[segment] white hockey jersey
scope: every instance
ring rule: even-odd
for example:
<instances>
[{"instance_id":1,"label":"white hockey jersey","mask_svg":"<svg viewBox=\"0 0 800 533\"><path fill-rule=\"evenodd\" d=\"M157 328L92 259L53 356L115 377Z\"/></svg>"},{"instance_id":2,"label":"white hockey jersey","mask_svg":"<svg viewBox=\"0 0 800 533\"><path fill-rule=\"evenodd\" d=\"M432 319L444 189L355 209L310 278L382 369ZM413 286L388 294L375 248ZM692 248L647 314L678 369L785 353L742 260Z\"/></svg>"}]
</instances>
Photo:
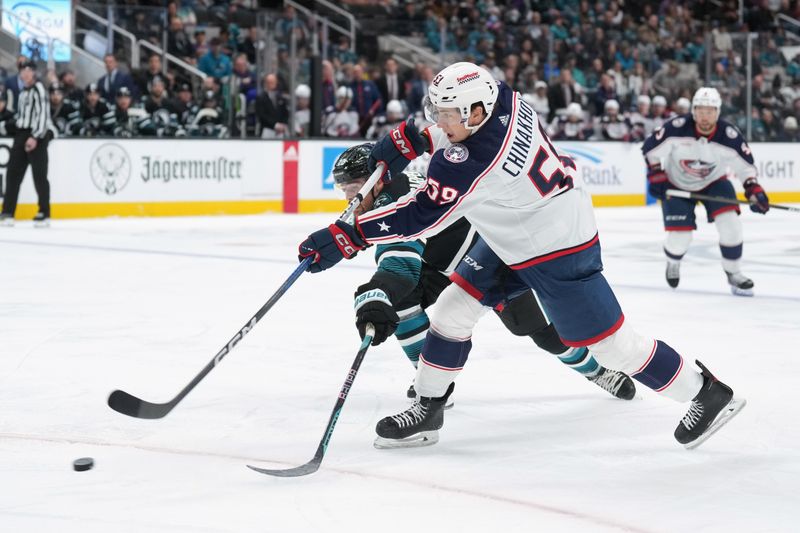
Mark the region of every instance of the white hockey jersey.
<instances>
[{"instance_id":1,"label":"white hockey jersey","mask_svg":"<svg viewBox=\"0 0 800 533\"><path fill-rule=\"evenodd\" d=\"M719 120L715 129L707 138L697 133L692 115L680 115L670 120L646 139L642 148L648 166L659 165L665 171L671 184L680 189L688 191L700 191L718 179L736 177L743 182L747 179L758 177L751 150L739 130L725 120Z\"/></svg>"},{"instance_id":2,"label":"white hockey jersey","mask_svg":"<svg viewBox=\"0 0 800 533\"><path fill-rule=\"evenodd\" d=\"M574 188L575 164L570 158L560 156L542 129L533 108L503 82L499 82L499 95L491 117L480 129L463 142L451 144L436 126L428 129L435 143L425 186L404 196L394 203L358 216L355 223L369 243L384 243L435 235L462 217L467 219L501 259L512 268L523 268L553 254L583 245L593 240L597 233L590 197L583 190Z\"/></svg>"}]
</instances>

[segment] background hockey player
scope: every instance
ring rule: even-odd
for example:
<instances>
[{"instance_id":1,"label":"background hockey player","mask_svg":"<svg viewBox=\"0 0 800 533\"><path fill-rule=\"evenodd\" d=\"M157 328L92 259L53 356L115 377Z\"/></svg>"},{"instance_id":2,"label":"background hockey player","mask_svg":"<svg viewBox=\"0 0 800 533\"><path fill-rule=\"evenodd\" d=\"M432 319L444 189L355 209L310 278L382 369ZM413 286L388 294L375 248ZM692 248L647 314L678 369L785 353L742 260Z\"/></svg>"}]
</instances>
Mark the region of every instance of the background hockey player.
<instances>
[{"instance_id":1,"label":"background hockey player","mask_svg":"<svg viewBox=\"0 0 800 533\"><path fill-rule=\"evenodd\" d=\"M471 259L490 270L507 265L517 279L535 291L566 346L588 347L602 365L628 373L653 391L680 402L692 402L675 431L675 439L689 448L701 443L739 411L745 403L733 397L733 389L718 381L700 362L701 373L684 364L683 358L665 342L640 335L627 323L615 295L603 276L599 240L589 194L573 185L575 166L568 158L561 158L542 130L532 108L504 82L496 82L486 70L471 63L456 63L444 69L432 80L424 106L428 118L437 125L421 135L411 120L377 143L370 156L372 168L383 161L392 175L398 175L408 163L427 150L433 153L424 188L412 192L393 203L356 216L354 226L339 221L310 235L299 247L300 258L313 257L312 271L325 270L369 245L411 240L435 235L465 216L487 244ZM470 351L472 329L486 308L452 284L442 292L434 310L415 379L418 398L408 410L380 421L376 431L381 438L399 441L439 429L443 423L443 408Z\"/></svg>"},{"instance_id":2,"label":"background hockey player","mask_svg":"<svg viewBox=\"0 0 800 533\"><path fill-rule=\"evenodd\" d=\"M380 344L394 332L407 357L416 369L425 337L430 325L426 309L435 303L439 295L453 280L466 292L470 292L472 277L482 271L469 261L469 248L477 240L476 233L466 220L462 219L439 234L428 239L377 245L375 253L377 270L369 282L358 287L355 295L357 327L363 336L367 322L375 326L373 345ZM481 298L483 304L494 308L501 320L512 333L519 336L530 336L539 347L555 355L565 364L616 397L630 400L635 394L635 386L630 378L622 373L602 368L586 348L570 348L561 342L555 329L544 317L530 289L518 285L513 292L507 291L501 279L497 279L491 291ZM350 201L369 177L368 160L373 144L367 143L348 148L337 160L333 169L334 181ZM425 176L406 170L386 184L380 180L356 210L360 214L393 202L424 184ZM415 398L413 384L407 396Z\"/></svg>"},{"instance_id":3,"label":"background hockey player","mask_svg":"<svg viewBox=\"0 0 800 533\"><path fill-rule=\"evenodd\" d=\"M705 87L699 89L693 97L691 114L675 117L647 138L642 148L647 164L648 190L653 197L660 199L666 234L664 249L667 259L666 280L672 288L678 287L680 276L680 261L688 250L696 225L694 212L697 201L683 198L666 197L666 190L671 188L735 200L735 189L727 177L736 176L742 183L752 211L763 214L769 210L768 197L757 181L757 173L751 150L740 132L731 124L719 118L721 100L717 89ZM734 294L752 295L753 281L742 274L740 266L743 246L743 237L739 205L703 200L709 222L713 222L717 228L723 268Z\"/></svg>"}]
</instances>

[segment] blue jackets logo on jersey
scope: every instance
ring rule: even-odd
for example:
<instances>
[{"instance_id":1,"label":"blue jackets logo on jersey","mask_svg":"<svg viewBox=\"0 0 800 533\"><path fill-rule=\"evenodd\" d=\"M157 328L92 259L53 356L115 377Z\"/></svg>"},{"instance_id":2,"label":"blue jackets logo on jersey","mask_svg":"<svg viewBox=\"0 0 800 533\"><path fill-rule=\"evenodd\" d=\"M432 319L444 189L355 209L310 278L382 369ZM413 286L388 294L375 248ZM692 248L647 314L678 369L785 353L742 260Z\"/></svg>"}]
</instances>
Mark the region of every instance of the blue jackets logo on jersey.
<instances>
[{"instance_id":1,"label":"blue jackets logo on jersey","mask_svg":"<svg viewBox=\"0 0 800 533\"><path fill-rule=\"evenodd\" d=\"M717 166L712 162L707 162L700 160L681 160L680 165L684 172L691 176L702 179L711 174Z\"/></svg>"},{"instance_id":2,"label":"blue jackets logo on jersey","mask_svg":"<svg viewBox=\"0 0 800 533\"><path fill-rule=\"evenodd\" d=\"M456 143L448 147L444 152L444 158L453 163L461 163L467 160L469 156L469 150L463 144Z\"/></svg>"}]
</instances>

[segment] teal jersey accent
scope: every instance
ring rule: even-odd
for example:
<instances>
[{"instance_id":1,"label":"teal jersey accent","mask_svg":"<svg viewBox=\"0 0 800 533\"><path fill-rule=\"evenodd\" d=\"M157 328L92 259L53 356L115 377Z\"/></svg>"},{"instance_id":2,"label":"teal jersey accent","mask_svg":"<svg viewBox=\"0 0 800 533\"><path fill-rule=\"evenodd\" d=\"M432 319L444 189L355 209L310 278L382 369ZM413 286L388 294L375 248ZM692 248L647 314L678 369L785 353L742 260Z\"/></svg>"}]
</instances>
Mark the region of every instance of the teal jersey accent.
<instances>
[{"instance_id":1,"label":"teal jersey accent","mask_svg":"<svg viewBox=\"0 0 800 533\"><path fill-rule=\"evenodd\" d=\"M375 258L378 265L378 271L400 276L412 282L412 288L419 282L422 265L422 254L424 250L424 244L420 241L413 241L411 242L406 242L376 245L376 251Z\"/></svg>"}]
</instances>

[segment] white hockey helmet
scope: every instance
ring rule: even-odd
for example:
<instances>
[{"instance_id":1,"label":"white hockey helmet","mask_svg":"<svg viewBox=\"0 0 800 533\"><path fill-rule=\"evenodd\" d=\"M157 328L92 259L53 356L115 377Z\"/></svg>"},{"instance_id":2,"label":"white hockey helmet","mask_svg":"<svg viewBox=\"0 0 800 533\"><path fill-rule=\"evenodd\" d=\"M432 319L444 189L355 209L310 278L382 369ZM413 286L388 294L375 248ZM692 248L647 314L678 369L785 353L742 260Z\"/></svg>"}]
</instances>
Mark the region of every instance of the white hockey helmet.
<instances>
[{"instance_id":1,"label":"white hockey helmet","mask_svg":"<svg viewBox=\"0 0 800 533\"><path fill-rule=\"evenodd\" d=\"M638 96L637 101L637 105L645 105L650 106L651 102L651 98L647 95L643 94Z\"/></svg>"},{"instance_id":2,"label":"white hockey helmet","mask_svg":"<svg viewBox=\"0 0 800 533\"><path fill-rule=\"evenodd\" d=\"M387 115L389 114L393 114L398 116L402 116L404 112L402 103L398 100L394 99L389 101L386 107L386 111Z\"/></svg>"},{"instance_id":3,"label":"white hockey helmet","mask_svg":"<svg viewBox=\"0 0 800 533\"><path fill-rule=\"evenodd\" d=\"M657 95L653 98L652 103L653 106L657 106L666 107L667 105L667 101L665 97L661 95Z\"/></svg>"},{"instance_id":4,"label":"white hockey helmet","mask_svg":"<svg viewBox=\"0 0 800 533\"><path fill-rule=\"evenodd\" d=\"M613 110L618 112L620 108L620 106L619 102L615 99L609 99L605 101L604 107L605 111Z\"/></svg>"},{"instance_id":5,"label":"white hockey helmet","mask_svg":"<svg viewBox=\"0 0 800 533\"><path fill-rule=\"evenodd\" d=\"M340 86L337 90L335 94L337 102L346 99L353 99L353 94L352 89L346 86Z\"/></svg>"},{"instance_id":6,"label":"white hockey helmet","mask_svg":"<svg viewBox=\"0 0 800 533\"><path fill-rule=\"evenodd\" d=\"M721 104L721 97L717 89L710 87L702 87L694 94L692 101L692 107L703 106L713 107L720 110Z\"/></svg>"},{"instance_id":7,"label":"white hockey helmet","mask_svg":"<svg viewBox=\"0 0 800 533\"><path fill-rule=\"evenodd\" d=\"M686 97L682 97L677 100L676 105L676 110L681 114L685 114L689 112L691 107L691 102Z\"/></svg>"},{"instance_id":8,"label":"white hockey helmet","mask_svg":"<svg viewBox=\"0 0 800 533\"><path fill-rule=\"evenodd\" d=\"M478 130L490 117L496 102L499 92L497 83L489 72L480 66L467 62L459 62L445 68L436 75L428 88L428 94L423 101L423 107L427 121L438 123L440 119L447 122L464 124L466 128L473 132ZM472 127L467 124L474 103L481 103L488 116L479 124Z\"/></svg>"},{"instance_id":9,"label":"white hockey helmet","mask_svg":"<svg viewBox=\"0 0 800 533\"><path fill-rule=\"evenodd\" d=\"M311 90L309 86L304 84L301 84L296 87L295 92L295 96L298 98L311 98Z\"/></svg>"},{"instance_id":10,"label":"white hockey helmet","mask_svg":"<svg viewBox=\"0 0 800 533\"><path fill-rule=\"evenodd\" d=\"M573 102L568 105L566 109L566 113L567 117L582 118L583 114L582 106L577 102Z\"/></svg>"}]
</instances>

